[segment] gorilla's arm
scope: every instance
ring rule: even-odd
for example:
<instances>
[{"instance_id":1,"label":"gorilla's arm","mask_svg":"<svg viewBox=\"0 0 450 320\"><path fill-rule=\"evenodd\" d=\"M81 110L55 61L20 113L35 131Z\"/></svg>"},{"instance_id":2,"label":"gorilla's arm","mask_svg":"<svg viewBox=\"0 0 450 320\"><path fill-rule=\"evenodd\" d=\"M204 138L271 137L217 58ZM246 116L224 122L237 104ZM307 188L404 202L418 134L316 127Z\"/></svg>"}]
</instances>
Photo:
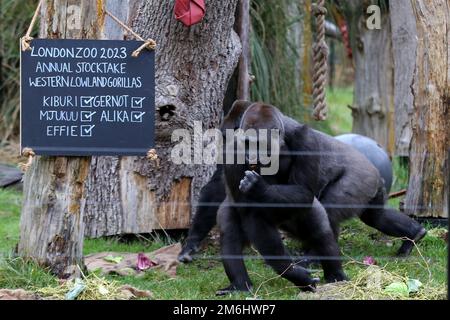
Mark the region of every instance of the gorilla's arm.
<instances>
[{"instance_id":1,"label":"gorilla's arm","mask_svg":"<svg viewBox=\"0 0 450 320\"><path fill-rule=\"evenodd\" d=\"M225 192L225 187L222 180L223 165L217 165L217 168L209 182L203 187L200 193L199 201L194 218L184 245L181 252L177 258L182 262L188 262L192 261L191 255L199 250L200 242L206 237L209 232L216 224L217 211L220 205L224 200L226 195Z\"/></svg>"},{"instance_id":2,"label":"gorilla's arm","mask_svg":"<svg viewBox=\"0 0 450 320\"><path fill-rule=\"evenodd\" d=\"M306 126L285 118L283 122L285 127L284 140L288 148L288 152L292 160L289 168L280 168L280 170L289 171L289 178L286 183L278 184L268 184L263 177L253 171L246 171L244 176L239 185L239 189L250 198L260 202L267 203L283 204L289 206L296 207L311 206L315 196L318 195L320 188L319 174L320 166L320 147L313 132Z\"/></svg>"},{"instance_id":3,"label":"gorilla's arm","mask_svg":"<svg viewBox=\"0 0 450 320\"><path fill-rule=\"evenodd\" d=\"M314 194L310 188L302 184L269 184L265 182L262 176L253 171L246 171L245 176L241 181L239 187L240 191L253 200L264 203L282 204L286 207L310 207L314 199Z\"/></svg>"}]
</instances>

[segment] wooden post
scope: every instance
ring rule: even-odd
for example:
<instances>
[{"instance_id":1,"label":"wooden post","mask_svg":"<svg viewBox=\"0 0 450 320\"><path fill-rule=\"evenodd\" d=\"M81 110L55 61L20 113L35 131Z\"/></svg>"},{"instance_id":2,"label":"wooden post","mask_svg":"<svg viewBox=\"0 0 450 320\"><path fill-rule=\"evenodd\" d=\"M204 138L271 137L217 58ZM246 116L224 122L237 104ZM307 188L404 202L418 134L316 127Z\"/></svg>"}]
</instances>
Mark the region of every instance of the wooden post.
<instances>
[{"instance_id":1,"label":"wooden post","mask_svg":"<svg viewBox=\"0 0 450 320\"><path fill-rule=\"evenodd\" d=\"M251 55L250 48L250 36L249 38L251 22L250 21L250 16L249 12L250 8L250 0L239 0L238 4L238 8L236 24L238 30L238 34L240 38L242 47L242 52L240 57L238 66L239 70L238 77L237 98L244 100L250 100L250 85L251 81L250 76Z\"/></svg>"},{"instance_id":2,"label":"wooden post","mask_svg":"<svg viewBox=\"0 0 450 320\"><path fill-rule=\"evenodd\" d=\"M157 42L156 57L156 95L155 136L156 150L160 160L159 167L144 157L93 157L87 182L87 194L82 208L85 224L85 236L92 237L131 233L147 233L157 229L177 229L188 228L193 210L201 188L209 179L216 167L203 163L193 164L176 164L171 161L171 150L179 141L172 141L172 134L175 129L185 129L189 131L190 137L194 138L194 120L202 124L204 130L217 127L221 119L223 102L226 88L233 71L237 65L241 50L239 38L233 28L238 0L211 0L207 2L206 14L201 23L188 27L175 19L173 13L174 1L149 0L145 1L109 1L105 3L120 3L120 7L110 11L125 22L144 38L152 38ZM106 17L107 23L112 20Z\"/></svg>"},{"instance_id":3,"label":"wooden post","mask_svg":"<svg viewBox=\"0 0 450 320\"><path fill-rule=\"evenodd\" d=\"M389 1L390 14L390 18L392 29L392 42L394 62L395 69L394 74L394 84L395 88L394 93L395 117L395 154L399 156L408 156L412 132L411 123L411 119L413 112L413 105L414 99L411 88L413 80L415 67L415 54L417 46L416 25L411 0L398 0L396 1Z\"/></svg>"},{"instance_id":4,"label":"wooden post","mask_svg":"<svg viewBox=\"0 0 450 320\"><path fill-rule=\"evenodd\" d=\"M86 191L85 182L89 173L90 157L36 157L35 161L24 177L24 196L20 226L21 230L18 251L20 256L33 259L40 264L50 267L53 273L64 278L71 276L78 271L77 265L83 265L83 217L81 208ZM102 27L99 23L96 1L67 1L63 3L57 0L46 0L41 9L41 25L40 38L52 38L95 39L99 38Z\"/></svg>"},{"instance_id":5,"label":"wooden post","mask_svg":"<svg viewBox=\"0 0 450 320\"><path fill-rule=\"evenodd\" d=\"M348 0L347 4L349 8L345 13L350 24L352 38L351 42L355 69L355 85L352 109L353 123L353 132L371 137L386 149L389 154L393 154L394 148L394 70L391 39L391 25L388 11L381 11L381 29L375 29L371 30L366 27L366 8L372 1Z\"/></svg>"},{"instance_id":6,"label":"wooden post","mask_svg":"<svg viewBox=\"0 0 450 320\"><path fill-rule=\"evenodd\" d=\"M162 228L184 228L188 226L192 208L201 188L213 172L214 166L206 164L174 164L171 159L171 149L178 141L171 142L171 136L174 129L187 129L192 135L195 121L203 124L203 130L217 126L220 120L226 85L238 62L241 50L239 39L233 28L237 0L226 1L216 0L209 1L205 18L202 22L189 28L175 20L173 13L173 0L162 5L160 0L139 1L133 0L112 1L70 0L63 2L56 0L46 0L41 15L41 37L56 38L126 39L130 37L116 23L102 13L104 5L113 14L145 38L154 38L158 45L156 53L156 148L160 161L160 167L144 157L37 157L25 177L23 210L21 220L21 235L18 254L50 267L58 276L67 277L74 272L76 264L82 264L83 234L92 237L129 233L143 233Z\"/></svg>"},{"instance_id":7,"label":"wooden post","mask_svg":"<svg viewBox=\"0 0 450 320\"><path fill-rule=\"evenodd\" d=\"M405 210L407 214L423 217L448 217L449 178L449 163L448 152L450 144L450 49L449 45L450 25L450 8L448 0L419 0L411 2L414 15L409 17L415 20L417 43L414 62L414 71L411 86L413 98L412 129L412 136L410 150L410 177L408 189L405 201Z\"/></svg>"}]
</instances>

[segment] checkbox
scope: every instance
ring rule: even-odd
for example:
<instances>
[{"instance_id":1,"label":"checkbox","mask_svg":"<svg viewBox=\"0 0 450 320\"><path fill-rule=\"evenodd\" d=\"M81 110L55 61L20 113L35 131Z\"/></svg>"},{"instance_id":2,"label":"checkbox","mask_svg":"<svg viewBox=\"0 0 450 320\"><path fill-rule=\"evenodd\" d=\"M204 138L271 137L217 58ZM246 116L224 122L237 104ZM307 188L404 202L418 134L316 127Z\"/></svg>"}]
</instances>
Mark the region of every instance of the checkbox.
<instances>
[{"instance_id":1,"label":"checkbox","mask_svg":"<svg viewBox=\"0 0 450 320\"><path fill-rule=\"evenodd\" d=\"M92 107L92 105L93 99L96 97L88 96L80 96L80 107L84 108L91 107Z\"/></svg>"},{"instance_id":2,"label":"checkbox","mask_svg":"<svg viewBox=\"0 0 450 320\"><path fill-rule=\"evenodd\" d=\"M92 136L93 128L96 126L94 125L81 125L80 128L81 133L80 134L81 137L90 137Z\"/></svg>"},{"instance_id":3,"label":"checkbox","mask_svg":"<svg viewBox=\"0 0 450 320\"><path fill-rule=\"evenodd\" d=\"M80 117L81 122L88 122L92 121L92 116L97 112L95 111L81 111L81 119Z\"/></svg>"},{"instance_id":4,"label":"checkbox","mask_svg":"<svg viewBox=\"0 0 450 320\"><path fill-rule=\"evenodd\" d=\"M131 108L142 108L143 100L144 102L145 97L132 97L131 100Z\"/></svg>"},{"instance_id":5,"label":"checkbox","mask_svg":"<svg viewBox=\"0 0 450 320\"><path fill-rule=\"evenodd\" d=\"M146 112L132 111L131 114L131 122L142 122L143 118L143 116L145 113Z\"/></svg>"}]
</instances>

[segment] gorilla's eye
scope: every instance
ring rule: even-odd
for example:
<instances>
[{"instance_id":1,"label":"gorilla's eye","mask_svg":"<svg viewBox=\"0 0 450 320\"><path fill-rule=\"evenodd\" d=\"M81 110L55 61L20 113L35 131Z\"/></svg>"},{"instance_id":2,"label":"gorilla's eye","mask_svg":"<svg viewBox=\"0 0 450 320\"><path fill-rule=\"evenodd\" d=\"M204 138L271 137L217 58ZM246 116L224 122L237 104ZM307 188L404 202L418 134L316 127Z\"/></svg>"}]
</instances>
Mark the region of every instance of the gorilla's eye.
<instances>
[{"instance_id":1,"label":"gorilla's eye","mask_svg":"<svg viewBox=\"0 0 450 320\"><path fill-rule=\"evenodd\" d=\"M165 105L160 107L159 107L158 111L160 115L161 119L161 121L169 121L171 117L176 113L174 112L176 108L174 105Z\"/></svg>"}]
</instances>

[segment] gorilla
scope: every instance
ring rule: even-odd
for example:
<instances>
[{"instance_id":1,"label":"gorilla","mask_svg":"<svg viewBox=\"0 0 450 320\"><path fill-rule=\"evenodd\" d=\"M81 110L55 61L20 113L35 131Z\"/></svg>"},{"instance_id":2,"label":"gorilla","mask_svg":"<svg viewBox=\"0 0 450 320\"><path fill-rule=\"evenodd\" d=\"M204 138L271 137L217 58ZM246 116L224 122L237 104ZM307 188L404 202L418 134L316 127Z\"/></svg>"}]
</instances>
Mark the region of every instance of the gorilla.
<instances>
[{"instance_id":1,"label":"gorilla","mask_svg":"<svg viewBox=\"0 0 450 320\"><path fill-rule=\"evenodd\" d=\"M223 164L218 164L215 171L210 179L200 192L199 203L186 239L181 252L178 257L180 262L188 263L192 261L192 255L200 250L200 244L217 222L217 211L220 204L225 200L225 186L222 180L223 170ZM378 169L384 181L386 193L390 191L393 176L391 163L388 155L377 142L367 137L356 134L343 134L334 138L353 147L359 151L370 160L373 165ZM223 122L222 129L236 129L239 127L241 116L246 109L251 103L237 100L233 105L230 112L225 118ZM314 253L308 252L312 255Z\"/></svg>"},{"instance_id":2,"label":"gorilla","mask_svg":"<svg viewBox=\"0 0 450 320\"><path fill-rule=\"evenodd\" d=\"M266 261L281 277L285 278L304 290L313 290L318 279L313 279L305 268L295 265L289 256L282 242L278 228L285 230L307 244L316 254L325 257L339 257L339 248L337 243L340 222L353 217L358 217L366 224L390 236L406 238L398 251L399 256L410 254L414 244L409 240L418 241L426 235L426 230L415 220L393 209L385 208L386 192L383 180L379 172L363 154L346 144L283 115L276 107L262 103L237 102L236 107L245 110L238 119L231 113L224 123L224 127L239 121L239 130L255 129L260 132L264 129L277 129L280 134L279 142L279 169L276 174L263 176L259 174L264 165L258 161L256 166L250 161L243 164L224 164L222 169L224 178L226 198L219 207L217 219L221 235L221 253L225 271L230 281L230 285L216 293L224 294L234 291L249 291L252 285L242 258L242 250L248 242L256 248ZM332 282L346 280L340 259L323 259L321 262L326 282ZM259 137L258 144L262 143Z\"/></svg>"}]
</instances>

